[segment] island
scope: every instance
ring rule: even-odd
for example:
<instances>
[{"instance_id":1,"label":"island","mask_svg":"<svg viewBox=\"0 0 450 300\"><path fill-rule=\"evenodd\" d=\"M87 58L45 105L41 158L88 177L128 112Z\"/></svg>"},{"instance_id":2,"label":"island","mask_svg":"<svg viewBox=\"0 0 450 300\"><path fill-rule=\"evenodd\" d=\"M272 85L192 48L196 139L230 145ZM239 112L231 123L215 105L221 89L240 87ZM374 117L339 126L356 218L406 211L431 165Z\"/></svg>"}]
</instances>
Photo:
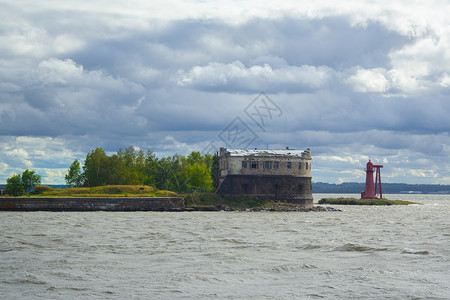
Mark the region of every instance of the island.
<instances>
[{"instance_id":1,"label":"island","mask_svg":"<svg viewBox=\"0 0 450 300\"><path fill-rule=\"evenodd\" d=\"M377 206L386 205L403 205L418 204L413 202L400 200L391 200L384 198L380 199L380 198L363 199L351 198L321 198L323 199L319 200L318 204L324 204L347 205L379 205Z\"/></svg>"}]
</instances>

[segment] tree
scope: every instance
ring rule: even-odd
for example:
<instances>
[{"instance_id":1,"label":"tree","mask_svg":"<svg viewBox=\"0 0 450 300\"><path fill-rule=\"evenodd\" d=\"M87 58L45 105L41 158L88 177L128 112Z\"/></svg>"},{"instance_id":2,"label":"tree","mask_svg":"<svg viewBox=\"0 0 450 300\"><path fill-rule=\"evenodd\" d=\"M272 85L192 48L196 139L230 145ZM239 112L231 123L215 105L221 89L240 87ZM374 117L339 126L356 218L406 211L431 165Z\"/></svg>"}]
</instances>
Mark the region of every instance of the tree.
<instances>
[{"instance_id":1,"label":"tree","mask_svg":"<svg viewBox=\"0 0 450 300\"><path fill-rule=\"evenodd\" d=\"M33 190L35 186L41 184L41 176L37 174L33 171L27 169L22 174L16 174L11 177L7 179L7 185L6 183L5 193L9 195L16 196L24 195L24 194Z\"/></svg>"},{"instance_id":2,"label":"tree","mask_svg":"<svg viewBox=\"0 0 450 300\"><path fill-rule=\"evenodd\" d=\"M19 196L24 194L24 188L22 184L22 179L20 174L17 174L7 179L7 181L5 189L5 193L12 196Z\"/></svg>"},{"instance_id":3,"label":"tree","mask_svg":"<svg viewBox=\"0 0 450 300\"><path fill-rule=\"evenodd\" d=\"M33 191L33 190L35 186L40 184L41 182L41 176L37 174L33 171L31 171L27 169L22 174L22 184L26 193Z\"/></svg>"},{"instance_id":4,"label":"tree","mask_svg":"<svg viewBox=\"0 0 450 300\"><path fill-rule=\"evenodd\" d=\"M117 153L120 162L123 167L122 169L121 184L143 184L147 181L147 177L145 169L146 163L145 161L146 159L143 151L136 148L131 145L123 151L121 148Z\"/></svg>"},{"instance_id":5,"label":"tree","mask_svg":"<svg viewBox=\"0 0 450 300\"><path fill-rule=\"evenodd\" d=\"M209 169L205 163L195 162L194 164L188 167L188 175L187 184L190 189L194 189L199 191L203 191L205 192L210 191L213 189L210 169Z\"/></svg>"},{"instance_id":6,"label":"tree","mask_svg":"<svg viewBox=\"0 0 450 300\"><path fill-rule=\"evenodd\" d=\"M204 157L202 156L200 152L196 151L192 151L187 157L186 159L189 165L193 165L194 163L199 162L199 163L204 161Z\"/></svg>"},{"instance_id":7,"label":"tree","mask_svg":"<svg viewBox=\"0 0 450 300\"><path fill-rule=\"evenodd\" d=\"M158 159L152 151L148 150L146 154L141 150L133 146L129 146L125 150L119 149L116 154L108 156L102 148L96 148L86 155L85 164L80 172L79 161L74 161L70 167L68 173L65 177L66 181L69 186L79 186L83 181L76 181L82 177L88 186L97 186L110 184L119 185L135 185L140 184L152 185L158 189L169 190L179 192L188 192L192 190L205 191L211 191L217 186L219 171L218 156L209 154L203 155L199 152L193 151L188 156L175 155Z\"/></svg>"},{"instance_id":8,"label":"tree","mask_svg":"<svg viewBox=\"0 0 450 300\"><path fill-rule=\"evenodd\" d=\"M180 191L180 180L179 174L181 169L182 163L181 156L177 154L171 157L165 157L158 161L158 166L157 173L156 177L158 178L156 187L159 189L175 191Z\"/></svg>"},{"instance_id":9,"label":"tree","mask_svg":"<svg viewBox=\"0 0 450 300\"><path fill-rule=\"evenodd\" d=\"M103 148L98 148L98 147L86 155L85 163L83 168L86 180L90 186L99 186L106 185L109 180L109 168L108 164L109 160Z\"/></svg>"},{"instance_id":10,"label":"tree","mask_svg":"<svg viewBox=\"0 0 450 300\"><path fill-rule=\"evenodd\" d=\"M143 169L144 177L145 179L144 184L149 185L156 187L160 186L159 185L159 180L158 175L160 167L159 164L160 164L158 159L155 155L151 150L148 150L146 155L144 158L144 164Z\"/></svg>"},{"instance_id":11,"label":"tree","mask_svg":"<svg viewBox=\"0 0 450 300\"><path fill-rule=\"evenodd\" d=\"M76 158L68 169L68 173L65 175L65 179L66 183L69 187L79 187L83 185L84 181L84 175L81 170L81 167L79 162Z\"/></svg>"},{"instance_id":12,"label":"tree","mask_svg":"<svg viewBox=\"0 0 450 300\"><path fill-rule=\"evenodd\" d=\"M216 189L218 188L220 175L220 165L219 156L217 152L216 152L213 157L211 169L211 177L213 184L213 188Z\"/></svg>"}]
</instances>

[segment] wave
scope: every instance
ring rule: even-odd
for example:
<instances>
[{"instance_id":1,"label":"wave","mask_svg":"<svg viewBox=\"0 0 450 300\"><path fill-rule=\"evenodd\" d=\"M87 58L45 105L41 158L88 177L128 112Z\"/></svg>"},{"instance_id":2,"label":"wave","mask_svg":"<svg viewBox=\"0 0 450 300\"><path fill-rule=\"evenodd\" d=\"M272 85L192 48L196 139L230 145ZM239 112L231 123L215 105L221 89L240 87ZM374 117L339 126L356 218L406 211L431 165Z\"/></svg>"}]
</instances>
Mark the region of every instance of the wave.
<instances>
[{"instance_id":1,"label":"wave","mask_svg":"<svg viewBox=\"0 0 450 300\"><path fill-rule=\"evenodd\" d=\"M305 264L301 265L295 264L282 264L284 265L280 265L272 267L271 270L273 272L279 273L283 273L298 272L299 270L306 269L317 269L317 266L310 264Z\"/></svg>"},{"instance_id":2,"label":"wave","mask_svg":"<svg viewBox=\"0 0 450 300\"><path fill-rule=\"evenodd\" d=\"M408 249L404 249L400 252L403 254L412 254L425 255L429 255L430 253L429 251L425 250L414 250Z\"/></svg>"},{"instance_id":3,"label":"wave","mask_svg":"<svg viewBox=\"0 0 450 300\"><path fill-rule=\"evenodd\" d=\"M387 248L378 248L365 246L349 243L348 243L341 246L334 248L334 251L354 252L365 252L384 251L388 251L391 249Z\"/></svg>"},{"instance_id":4,"label":"wave","mask_svg":"<svg viewBox=\"0 0 450 300\"><path fill-rule=\"evenodd\" d=\"M9 279L11 280L4 281L0 281L0 283L12 284L16 285L15 284L21 285L25 284L42 285L46 285L47 283L48 282L37 279L34 275L28 275L30 274L26 275L25 274L25 278Z\"/></svg>"},{"instance_id":5,"label":"wave","mask_svg":"<svg viewBox=\"0 0 450 300\"><path fill-rule=\"evenodd\" d=\"M308 250L312 250L321 248L321 246L320 245L312 244L307 244L305 245L297 248L300 248L298 249Z\"/></svg>"}]
</instances>

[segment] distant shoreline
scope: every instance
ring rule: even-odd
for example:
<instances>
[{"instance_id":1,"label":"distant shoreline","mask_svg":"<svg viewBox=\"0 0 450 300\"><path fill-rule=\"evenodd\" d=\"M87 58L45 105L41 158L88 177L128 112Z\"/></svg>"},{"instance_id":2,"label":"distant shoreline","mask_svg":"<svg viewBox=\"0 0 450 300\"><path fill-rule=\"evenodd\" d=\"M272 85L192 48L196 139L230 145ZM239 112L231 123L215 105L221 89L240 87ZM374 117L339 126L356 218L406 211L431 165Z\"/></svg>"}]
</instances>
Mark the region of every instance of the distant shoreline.
<instances>
[{"instance_id":1,"label":"distant shoreline","mask_svg":"<svg viewBox=\"0 0 450 300\"><path fill-rule=\"evenodd\" d=\"M384 194L450 194L450 185L432 184L416 184L394 183L382 183L382 190ZM329 193L340 194L360 194L365 188L365 183L347 182L339 184L334 184L319 182L312 182L312 188L313 194Z\"/></svg>"}]
</instances>

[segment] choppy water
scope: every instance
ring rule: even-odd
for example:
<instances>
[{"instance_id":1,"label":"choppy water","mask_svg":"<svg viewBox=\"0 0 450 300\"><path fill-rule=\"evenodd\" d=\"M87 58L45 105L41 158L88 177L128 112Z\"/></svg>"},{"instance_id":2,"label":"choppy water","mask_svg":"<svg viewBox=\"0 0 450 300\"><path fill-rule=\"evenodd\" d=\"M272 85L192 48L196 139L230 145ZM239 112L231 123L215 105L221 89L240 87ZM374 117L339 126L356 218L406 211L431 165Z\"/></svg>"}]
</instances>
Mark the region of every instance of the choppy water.
<instances>
[{"instance_id":1,"label":"choppy water","mask_svg":"<svg viewBox=\"0 0 450 300\"><path fill-rule=\"evenodd\" d=\"M424 205L380 207L360 206L335 206L343 212L293 212L285 213L263 212L116 212L0 212L0 299L175 299L209 298L224 299L304 299L317 298L342 299L450 299L450 195L386 195L391 199L411 199ZM317 200L325 195L314 195Z\"/></svg>"}]
</instances>

